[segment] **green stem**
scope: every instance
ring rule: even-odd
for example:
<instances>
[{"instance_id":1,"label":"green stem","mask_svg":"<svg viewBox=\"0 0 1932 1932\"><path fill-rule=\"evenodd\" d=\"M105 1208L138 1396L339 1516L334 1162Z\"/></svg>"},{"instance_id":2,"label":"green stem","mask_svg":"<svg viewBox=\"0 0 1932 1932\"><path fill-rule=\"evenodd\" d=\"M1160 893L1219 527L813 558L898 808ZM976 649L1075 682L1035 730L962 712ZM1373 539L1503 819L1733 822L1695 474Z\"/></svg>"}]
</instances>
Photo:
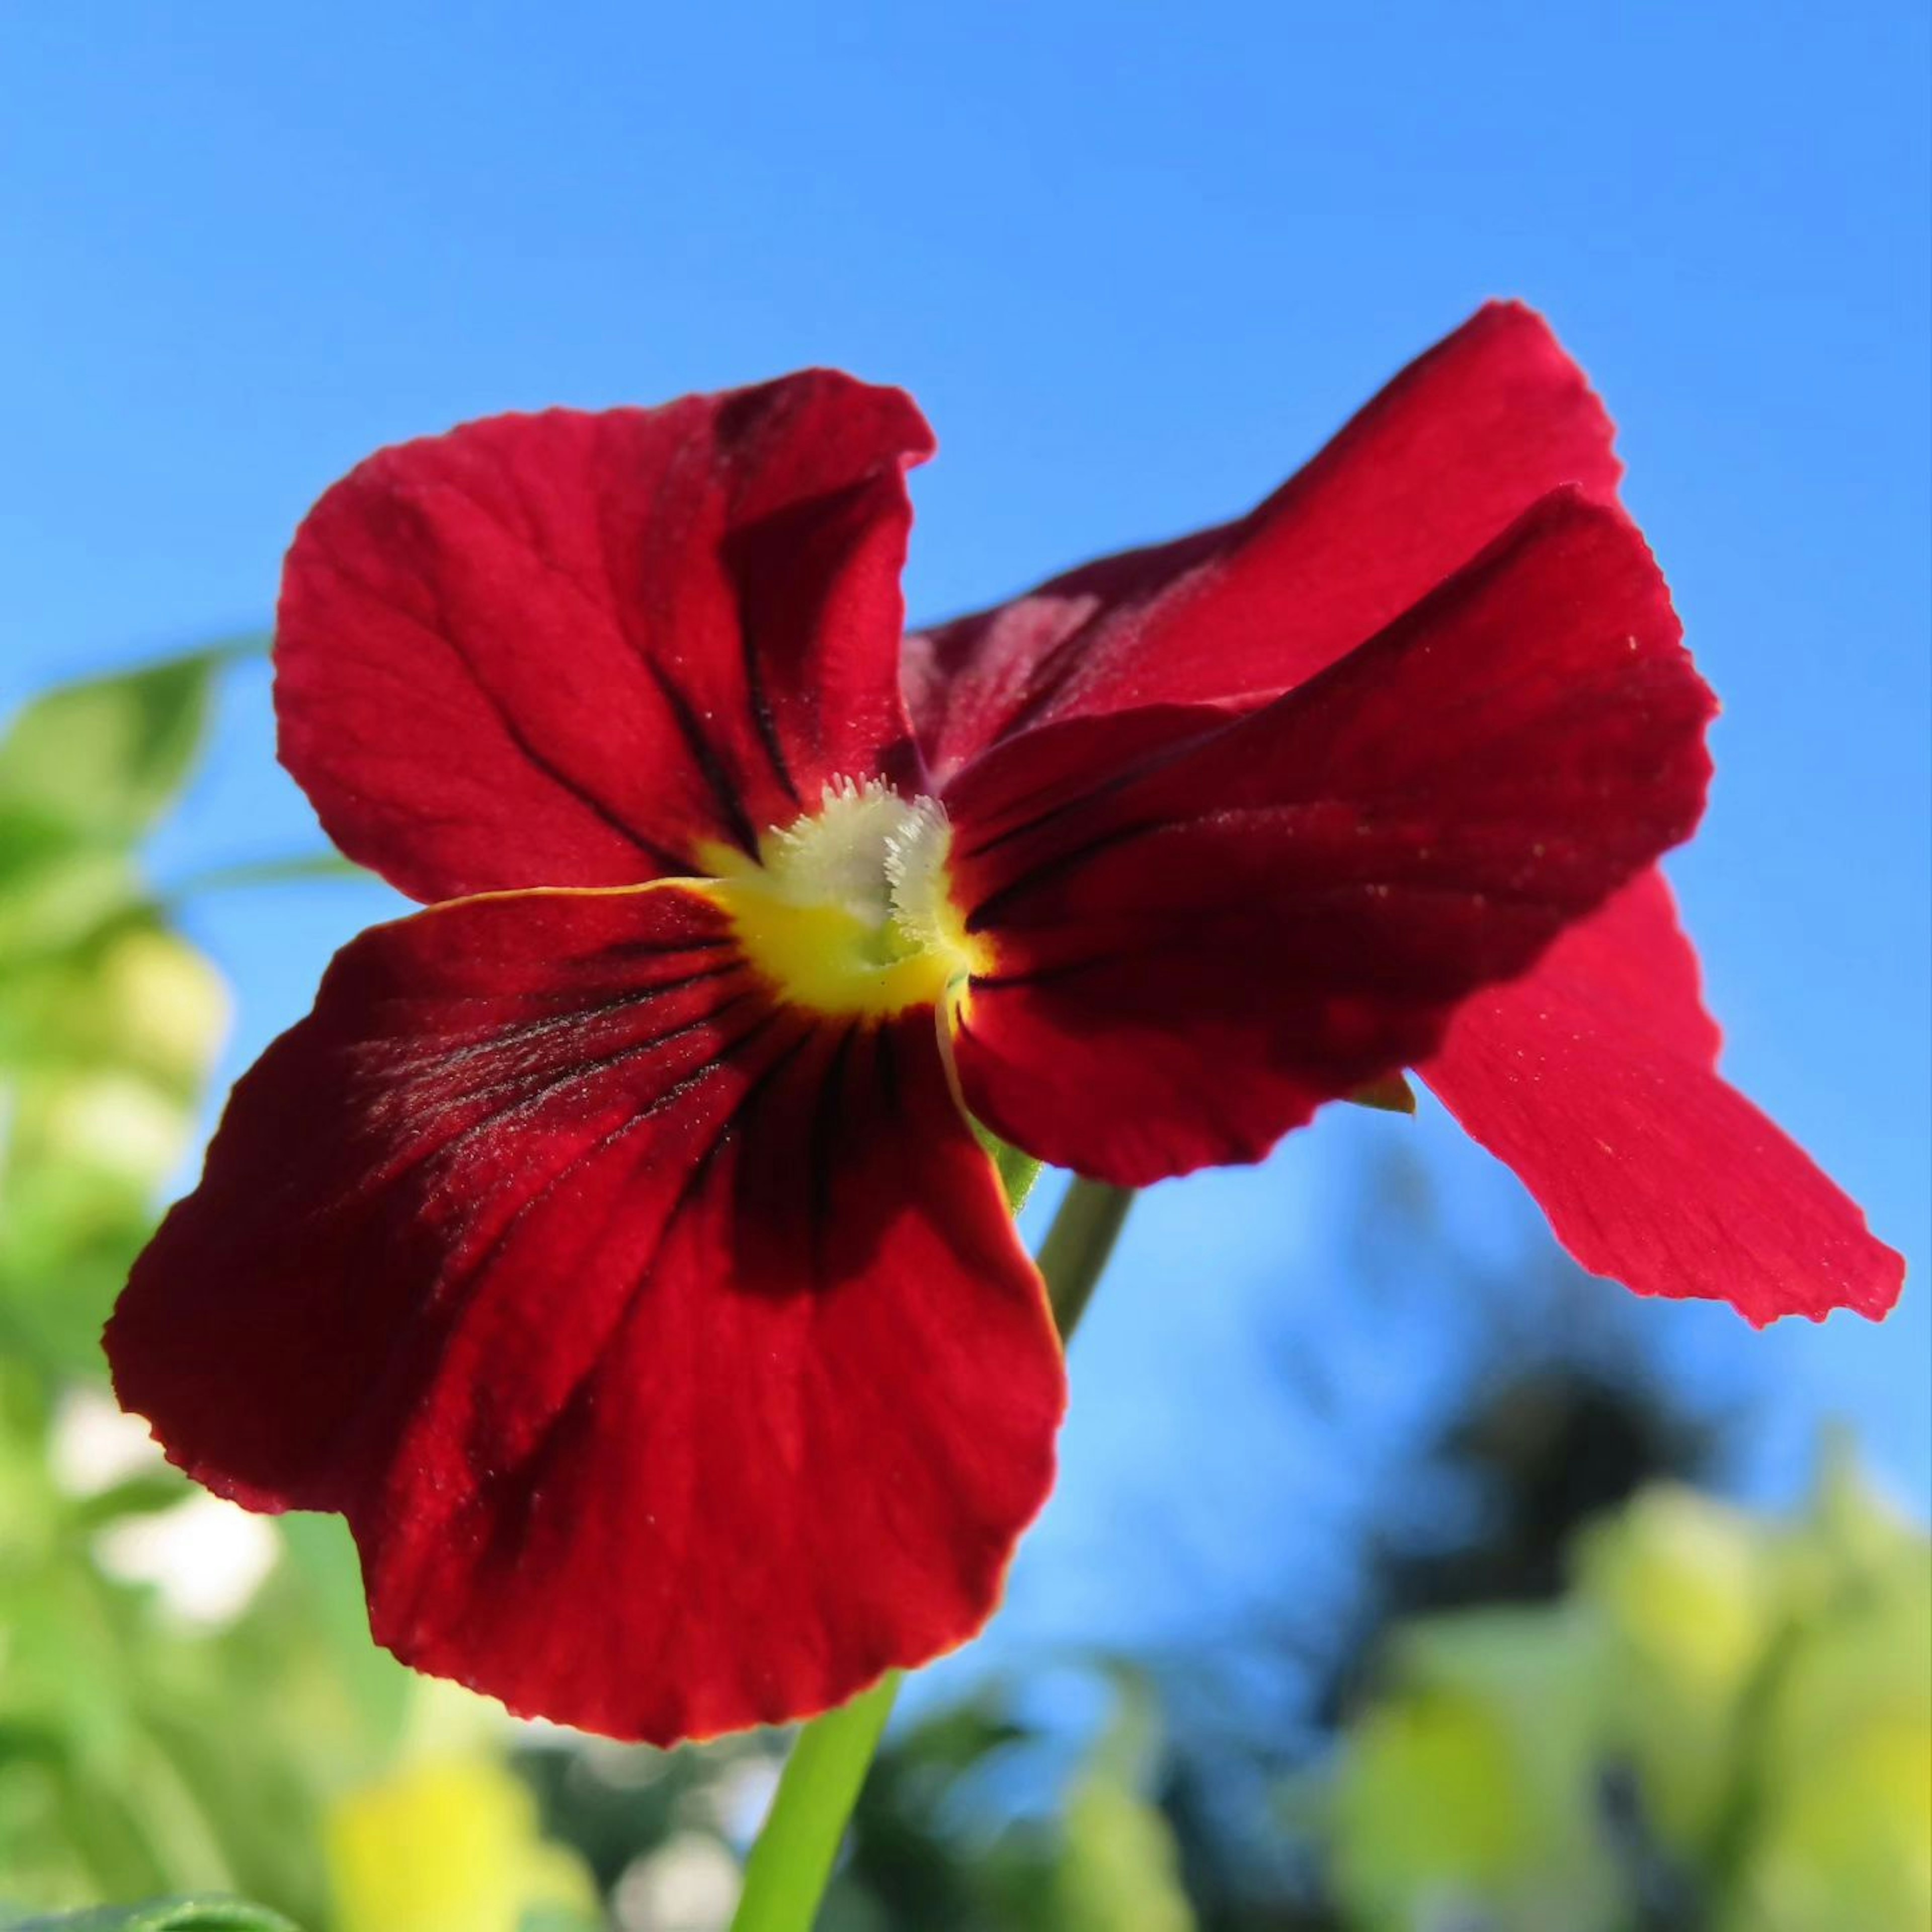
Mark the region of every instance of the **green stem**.
<instances>
[{"instance_id":1,"label":"green stem","mask_svg":"<svg viewBox=\"0 0 1932 1932\"><path fill-rule=\"evenodd\" d=\"M848 1821L897 1694L902 1674L894 1671L850 1702L804 1725L783 1770L769 1816L752 1850L731 1932L810 1932ZM1132 1191L1075 1178L1040 1250L1039 1263L1063 1342L1071 1338L1112 1251L1133 1197Z\"/></svg>"},{"instance_id":2,"label":"green stem","mask_svg":"<svg viewBox=\"0 0 1932 1932\"><path fill-rule=\"evenodd\" d=\"M1112 1252L1135 1196L1131 1190L1076 1178L1072 1183L1042 1244L1038 1258L1054 1316L1064 1342L1070 1340L1084 1313Z\"/></svg>"},{"instance_id":3,"label":"green stem","mask_svg":"<svg viewBox=\"0 0 1932 1932\"><path fill-rule=\"evenodd\" d=\"M172 883L163 896L171 905L210 892L302 882L313 880L369 880L374 875L338 854L328 852L303 854L266 860L238 861L206 868Z\"/></svg>"},{"instance_id":4,"label":"green stem","mask_svg":"<svg viewBox=\"0 0 1932 1932\"><path fill-rule=\"evenodd\" d=\"M902 1673L891 1671L869 1690L804 1725L784 1767L769 1816L752 1850L731 1932L805 1932L814 1917L854 1804L896 1696Z\"/></svg>"}]
</instances>

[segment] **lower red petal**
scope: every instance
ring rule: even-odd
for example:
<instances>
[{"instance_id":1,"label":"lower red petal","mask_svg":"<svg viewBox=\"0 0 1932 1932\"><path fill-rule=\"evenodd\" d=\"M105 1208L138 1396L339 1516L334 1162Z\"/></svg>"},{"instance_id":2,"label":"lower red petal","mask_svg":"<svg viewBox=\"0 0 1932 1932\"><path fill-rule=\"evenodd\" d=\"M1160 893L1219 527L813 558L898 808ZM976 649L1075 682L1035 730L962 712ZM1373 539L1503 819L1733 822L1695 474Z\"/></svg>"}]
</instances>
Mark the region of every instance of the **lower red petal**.
<instances>
[{"instance_id":1,"label":"lower red petal","mask_svg":"<svg viewBox=\"0 0 1932 1932\"><path fill-rule=\"evenodd\" d=\"M1262 1153L1317 1106L1432 1052L1457 1003L1478 988L1522 973L1555 936L1688 833L1698 818L1709 766L1700 740L1712 700L1683 650L1666 592L1639 534L1620 512L1558 492L1416 610L1319 677L1232 723L1209 707L1154 708L1046 727L1006 742L949 786L956 886L995 963L975 976L959 1016L957 1061L968 1107L998 1134L1035 1156L1127 1185Z\"/></svg>"},{"instance_id":2,"label":"lower red petal","mask_svg":"<svg viewBox=\"0 0 1932 1932\"><path fill-rule=\"evenodd\" d=\"M1653 871L1559 941L1529 976L1467 1004L1421 1075L1473 1138L1514 1169L1546 1214L1557 1235L1582 1265L1646 1294L1726 1300L1760 1326L1787 1314L1822 1317L1838 1306L1876 1317L1890 1309L1902 1285L1903 1258L1869 1234L1862 1212L1792 1140L1716 1072L1718 1030L1701 1004L1695 955L1678 925L1667 885Z\"/></svg>"},{"instance_id":3,"label":"lower red petal","mask_svg":"<svg viewBox=\"0 0 1932 1932\"><path fill-rule=\"evenodd\" d=\"M773 1004L737 956L722 915L699 896L659 888L619 894L531 894L455 904L364 935L330 968L313 1016L278 1042L238 1087L199 1190L174 1210L137 1268L106 1336L121 1399L150 1418L173 1460L253 1507L340 1510L362 1546L375 1634L409 1663L492 1693L520 1712L654 1742L806 1714L970 1636L992 1609L1013 1544L1050 1486L1064 1367L1037 1276L1016 1240L993 1172L951 1096L931 1012L841 1028Z\"/></svg>"}]
</instances>

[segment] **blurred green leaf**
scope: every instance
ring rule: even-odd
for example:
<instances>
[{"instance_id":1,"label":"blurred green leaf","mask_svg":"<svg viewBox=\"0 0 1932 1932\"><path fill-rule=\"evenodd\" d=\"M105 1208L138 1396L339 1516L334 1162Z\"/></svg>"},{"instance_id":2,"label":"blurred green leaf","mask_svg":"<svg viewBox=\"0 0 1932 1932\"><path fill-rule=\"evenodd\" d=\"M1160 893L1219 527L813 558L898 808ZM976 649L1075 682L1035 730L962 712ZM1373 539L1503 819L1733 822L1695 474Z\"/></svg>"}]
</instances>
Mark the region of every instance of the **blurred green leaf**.
<instances>
[{"instance_id":1,"label":"blurred green leaf","mask_svg":"<svg viewBox=\"0 0 1932 1932\"><path fill-rule=\"evenodd\" d=\"M115 1483L96 1492L75 1498L71 1506L72 1521L76 1528L86 1532L132 1516L152 1515L176 1508L195 1492L181 1472L172 1467L140 1474Z\"/></svg>"},{"instance_id":2,"label":"blurred green leaf","mask_svg":"<svg viewBox=\"0 0 1932 1932\"><path fill-rule=\"evenodd\" d=\"M1895 1516L1845 1468L1829 1469L1810 1515L1795 1523L1764 1518L1676 1485L1655 1484L1582 1531L1572 1549L1573 1591L1562 1601L1478 1609L1410 1622L1392 1643L1381 1694L1352 1722L1339 1754L1328 1822L1332 1880L1350 1924L1372 1932L1464 1916L1502 1932L1629 1932L1631 1928L1708 1926L1727 1932L1916 1932L1932 1922L1932 1556L1924 1531Z\"/></svg>"},{"instance_id":3,"label":"blurred green leaf","mask_svg":"<svg viewBox=\"0 0 1932 1932\"><path fill-rule=\"evenodd\" d=\"M228 652L218 646L126 673L64 686L34 700L17 715L0 743L0 828L50 827L81 844L129 844L148 830L185 782L202 738L214 677Z\"/></svg>"},{"instance_id":4,"label":"blurred green leaf","mask_svg":"<svg viewBox=\"0 0 1932 1932\"><path fill-rule=\"evenodd\" d=\"M140 906L144 893L131 846L90 846L76 844L46 825L28 825L0 816L0 959L7 962L10 994L26 972L60 960L66 951Z\"/></svg>"},{"instance_id":5,"label":"blurred green leaf","mask_svg":"<svg viewBox=\"0 0 1932 1932\"><path fill-rule=\"evenodd\" d=\"M562 1906L540 1906L526 1911L519 1922L518 1932L601 1932L604 1922L601 1917L585 1911Z\"/></svg>"},{"instance_id":6,"label":"blurred green leaf","mask_svg":"<svg viewBox=\"0 0 1932 1932\"><path fill-rule=\"evenodd\" d=\"M291 1922L267 1910L238 1900L178 1898L89 1910L75 1914L22 1918L0 1916L0 1932L298 1932Z\"/></svg>"},{"instance_id":7,"label":"blurred green leaf","mask_svg":"<svg viewBox=\"0 0 1932 1932\"><path fill-rule=\"evenodd\" d=\"M1065 1850L1056 1877L1057 1921L1064 1932L1194 1932L1196 1920L1180 1882L1178 1855L1172 1831L1157 1808L1125 1786L1103 1778L1086 1783L1069 1798L1064 1823Z\"/></svg>"}]
</instances>

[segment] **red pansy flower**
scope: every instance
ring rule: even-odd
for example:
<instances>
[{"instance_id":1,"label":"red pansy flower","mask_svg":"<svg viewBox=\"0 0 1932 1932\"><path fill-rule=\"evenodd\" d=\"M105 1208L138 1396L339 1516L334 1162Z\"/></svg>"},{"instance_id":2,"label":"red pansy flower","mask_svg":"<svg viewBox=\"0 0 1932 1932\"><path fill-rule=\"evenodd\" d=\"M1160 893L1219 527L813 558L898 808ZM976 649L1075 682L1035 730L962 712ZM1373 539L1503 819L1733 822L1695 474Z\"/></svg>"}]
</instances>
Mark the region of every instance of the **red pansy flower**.
<instances>
[{"instance_id":1,"label":"red pansy flower","mask_svg":"<svg viewBox=\"0 0 1932 1932\"><path fill-rule=\"evenodd\" d=\"M497 418L380 454L326 494L288 558L277 645L282 754L341 848L432 907L358 938L331 965L314 1010L238 1084L196 1191L175 1208L137 1267L106 1336L120 1394L200 1480L256 1508L340 1510L359 1543L376 1636L409 1662L574 1725L660 1742L813 1712L974 1632L1051 1480L1064 1375L1050 1315L968 1115L1034 1156L1123 1184L1256 1157L1322 1104L1410 1067L1528 1184L1579 1259L1646 1292L1725 1297L1754 1318L1888 1305L1900 1270L1847 1200L1714 1071L1717 1039L1655 862L1699 818L1712 706L1642 538L1615 502L1610 424L1579 373L1532 314L1493 306L1406 370L1276 495L1234 524L1098 563L901 645L906 469L932 446L908 398L824 371L652 410Z\"/></svg>"}]
</instances>

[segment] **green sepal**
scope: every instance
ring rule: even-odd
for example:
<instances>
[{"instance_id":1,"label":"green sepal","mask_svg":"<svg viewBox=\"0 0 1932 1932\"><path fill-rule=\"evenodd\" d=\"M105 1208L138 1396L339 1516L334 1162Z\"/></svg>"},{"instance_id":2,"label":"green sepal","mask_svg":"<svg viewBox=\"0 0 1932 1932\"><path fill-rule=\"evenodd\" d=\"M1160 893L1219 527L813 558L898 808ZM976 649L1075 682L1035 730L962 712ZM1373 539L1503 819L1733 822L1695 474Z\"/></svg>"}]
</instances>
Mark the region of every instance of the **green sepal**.
<instances>
[{"instance_id":1,"label":"green sepal","mask_svg":"<svg viewBox=\"0 0 1932 1932\"><path fill-rule=\"evenodd\" d=\"M993 1160L1011 1213L1017 1216L1024 1205L1042 1169L1042 1163L1007 1144L974 1119L969 1122L980 1144Z\"/></svg>"},{"instance_id":2,"label":"green sepal","mask_svg":"<svg viewBox=\"0 0 1932 1932\"><path fill-rule=\"evenodd\" d=\"M1379 1111L1412 1116L1417 1112L1417 1098L1406 1073L1398 1071L1367 1083L1346 1096L1349 1103Z\"/></svg>"}]
</instances>

